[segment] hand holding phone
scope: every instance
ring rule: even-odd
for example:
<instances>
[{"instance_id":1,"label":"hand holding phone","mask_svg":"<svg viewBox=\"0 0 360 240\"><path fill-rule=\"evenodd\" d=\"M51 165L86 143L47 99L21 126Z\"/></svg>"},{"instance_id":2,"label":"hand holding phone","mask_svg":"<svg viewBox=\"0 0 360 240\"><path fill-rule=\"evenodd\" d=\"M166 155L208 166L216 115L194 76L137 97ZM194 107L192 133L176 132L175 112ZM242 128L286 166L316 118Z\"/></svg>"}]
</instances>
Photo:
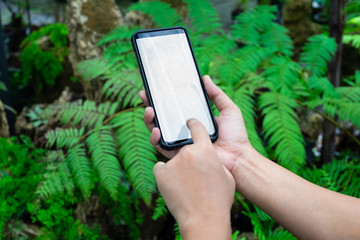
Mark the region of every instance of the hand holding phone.
<instances>
[{"instance_id":1,"label":"hand holding phone","mask_svg":"<svg viewBox=\"0 0 360 240\"><path fill-rule=\"evenodd\" d=\"M186 125L186 121L191 118L196 118L204 125L208 132L211 139L215 141L217 137L217 127L201 77L189 39L188 35L185 29L181 27L158 29L139 31L132 36L132 43L138 62L144 85L150 105L155 110L155 124L161 131L160 145L165 149L170 150L192 142L190 132Z\"/></svg>"}]
</instances>

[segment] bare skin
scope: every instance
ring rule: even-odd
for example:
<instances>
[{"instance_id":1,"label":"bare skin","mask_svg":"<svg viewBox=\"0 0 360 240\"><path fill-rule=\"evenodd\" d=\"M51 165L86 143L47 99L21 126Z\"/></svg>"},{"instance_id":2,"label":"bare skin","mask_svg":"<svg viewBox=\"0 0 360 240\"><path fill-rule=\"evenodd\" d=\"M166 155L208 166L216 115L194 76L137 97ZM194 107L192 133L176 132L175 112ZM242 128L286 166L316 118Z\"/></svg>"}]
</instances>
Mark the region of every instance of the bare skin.
<instances>
[{"instance_id":1,"label":"bare skin","mask_svg":"<svg viewBox=\"0 0 360 240\"><path fill-rule=\"evenodd\" d=\"M333 192L313 184L303 179L262 156L252 147L248 139L240 109L211 81L210 77L205 76L203 80L210 99L214 102L220 113L219 117L216 119L219 127L219 138L213 145L214 152L205 153L208 159L217 158L211 154L217 155L218 158L231 174L235 181L237 191L266 212L300 239L360 239L360 199ZM150 141L165 157L172 158L168 163L176 159L180 150L166 151L159 146L160 130L153 125L154 112L151 107L147 107L144 118L145 124L152 133ZM154 167L154 172L158 185L164 186L168 185L168 189L164 187L159 188L165 199L168 206L172 204L171 196L176 192L181 195L187 196L185 189L201 175L201 169L195 168L194 172L198 171L198 174L192 173L192 181L183 182L180 188L174 188L170 191L172 185L166 179L158 178L155 170L159 163ZM185 157L190 159L189 161L197 162L208 149L201 145L197 145L196 149L190 148L195 152ZM191 235L185 233L196 231L200 220L192 225L184 227L180 225L181 233L188 239L200 239ZM172 212L185 212L186 219L192 219L192 213L184 210L187 206L179 205L172 207ZM186 203L192 205L191 208L200 209L198 205L210 200L206 197L198 201ZM223 212L228 211L228 204L217 205L217 212ZM223 232L226 227L212 228L210 223L208 230ZM139 94L144 103L148 105L146 95L144 91ZM217 218L216 222L227 221L227 217ZM174 168L181 168L181 164L174 164ZM179 177L186 172L178 170ZM200 164L205 168L206 161ZM204 221L211 221L207 218L203 217ZM195 216L203 216L198 212ZM222 239L220 238L206 238L210 239ZM179 220L176 214L174 218ZM218 209L223 207L223 211Z\"/></svg>"}]
</instances>

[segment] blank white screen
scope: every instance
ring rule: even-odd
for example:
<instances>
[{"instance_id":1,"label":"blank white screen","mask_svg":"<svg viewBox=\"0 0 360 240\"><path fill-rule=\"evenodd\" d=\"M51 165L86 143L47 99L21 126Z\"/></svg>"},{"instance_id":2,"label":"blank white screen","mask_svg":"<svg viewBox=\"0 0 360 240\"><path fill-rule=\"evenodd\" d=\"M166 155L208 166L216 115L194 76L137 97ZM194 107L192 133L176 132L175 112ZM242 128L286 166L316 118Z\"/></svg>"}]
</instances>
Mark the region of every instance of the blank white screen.
<instances>
[{"instance_id":1,"label":"blank white screen","mask_svg":"<svg viewBox=\"0 0 360 240\"><path fill-rule=\"evenodd\" d=\"M147 80L163 137L166 142L171 142L190 138L190 132L186 125L186 120L193 118L198 119L205 127L211 136L215 131L207 103L200 84L199 78L188 42L185 33L174 34L159 36L140 38L136 40Z\"/></svg>"}]
</instances>

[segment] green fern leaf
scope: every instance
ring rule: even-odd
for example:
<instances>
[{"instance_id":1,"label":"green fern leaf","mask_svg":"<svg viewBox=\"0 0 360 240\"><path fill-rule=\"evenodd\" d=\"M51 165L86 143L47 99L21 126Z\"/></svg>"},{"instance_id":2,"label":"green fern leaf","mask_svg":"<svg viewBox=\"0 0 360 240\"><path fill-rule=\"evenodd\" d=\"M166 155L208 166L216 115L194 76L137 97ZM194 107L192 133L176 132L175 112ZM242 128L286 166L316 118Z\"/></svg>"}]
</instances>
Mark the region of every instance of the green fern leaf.
<instances>
[{"instance_id":1,"label":"green fern leaf","mask_svg":"<svg viewBox=\"0 0 360 240\"><path fill-rule=\"evenodd\" d=\"M156 220L165 215L169 212L168 211L166 207L166 204L163 198L164 197L159 196L156 200L156 206L154 210L154 213L152 217L152 220L156 221Z\"/></svg>"},{"instance_id":2,"label":"green fern leaf","mask_svg":"<svg viewBox=\"0 0 360 240\"><path fill-rule=\"evenodd\" d=\"M135 31L139 30L139 28L138 27L120 26L116 28L112 30L112 31L102 38L101 38L97 44L99 46L115 42L122 40L129 41L129 40Z\"/></svg>"},{"instance_id":3,"label":"green fern leaf","mask_svg":"<svg viewBox=\"0 0 360 240\"><path fill-rule=\"evenodd\" d=\"M43 198L51 198L59 195L63 195L65 192L72 194L74 189L74 185L71 174L66 163L64 160L64 154L60 151L52 151L48 153L47 159L48 163L46 172L44 175L44 180L40 184L37 189L36 194Z\"/></svg>"},{"instance_id":4,"label":"green fern leaf","mask_svg":"<svg viewBox=\"0 0 360 240\"><path fill-rule=\"evenodd\" d=\"M353 35L343 35L343 43L352 45L354 47L358 49L360 49L360 34L357 34Z\"/></svg>"},{"instance_id":5,"label":"green fern leaf","mask_svg":"<svg viewBox=\"0 0 360 240\"><path fill-rule=\"evenodd\" d=\"M224 55L224 54L229 52L236 48L236 44L226 36L223 34L213 34L209 36L202 38L201 41L193 41L194 51L200 70L200 72L205 73L209 73L211 67L219 61L219 57ZM191 39L200 39L195 36Z\"/></svg>"},{"instance_id":6,"label":"green fern leaf","mask_svg":"<svg viewBox=\"0 0 360 240\"><path fill-rule=\"evenodd\" d=\"M101 184L110 194L113 199L116 199L119 184L120 184L121 171L119 162L116 156L117 154L116 143L113 137L111 128L108 126L104 126L93 130L91 134L87 137L86 142L87 145L91 154L91 159L94 167L97 171L99 175Z\"/></svg>"},{"instance_id":7,"label":"green fern leaf","mask_svg":"<svg viewBox=\"0 0 360 240\"><path fill-rule=\"evenodd\" d=\"M275 154L278 158L279 164L291 170L296 172L300 166L302 166L305 162L305 155L304 140L301 132L299 126L296 121L297 117L293 109L297 107L295 100L273 92L268 92L261 95L258 100L259 107L262 109L262 114L264 115L263 126L266 138L269 138L269 147L275 147Z\"/></svg>"},{"instance_id":8,"label":"green fern leaf","mask_svg":"<svg viewBox=\"0 0 360 240\"><path fill-rule=\"evenodd\" d=\"M90 197L92 185L91 176L92 170L86 154L85 146L82 144L77 144L77 145L69 149L66 159L71 171L75 178L75 181L77 185L80 189L86 200Z\"/></svg>"},{"instance_id":9,"label":"green fern leaf","mask_svg":"<svg viewBox=\"0 0 360 240\"><path fill-rule=\"evenodd\" d=\"M155 154L156 152L149 140L150 134L143 122L143 115L144 109L138 108L133 111L125 112L113 118L111 122L112 126L118 128L116 132L117 138L117 142L120 147L119 156L123 163L126 172L132 185L137 193L142 197L146 204L150 204L152 193L156 190L155 180L152 171L154 164L157 160Z\"/></svg>"},{"instance_id":10,"label":"green fern leaf","mask_svg":"<svg viewBox=\"0 0 360 240\"><path fill-rule=\"evenodd\" d=\"M300 66L295 62L288 58L280 57L275 57L270 61L271 65L265 69L263 73L267 81L271 82L277 91L284 93L284 91L292 89L295 84L299 81L299 76Z\"/></svg>"},{"instance_id":11,"label":"green fern leaf","mask_svg":"<svg viewBox=\"0 0 360 240\"><path fill-rule=\"evenodd\" d=\"M243 88L233 92L233 95L229 95L234 102L241 110L242 116L243 116L246 127L246 131L247 131L250 142L255 149L261 154L266 157L267 153L265 149L262 141L258 134L256 125L255 120L255 103L254 96L251 92Z\"/></svg>"},{"instance_id":12,"label":"green fern leaf","mask_svg":"<svg viewBox=\"0 0 360 240\"><path fill-rule=\"evenodd\" d=\"M191 28L197 33L208 33L221 32L221 24L219 20L217 12L213 7L210 1L202 0L184 0L184 1L187 5L188 13L191 20Z\"/></svg>"},{"instance_id":13,"label":"green fern leaf","mask_svg":"<svg viewBox=\"0 0 360 240\"><path fill-rule=\"evenodd\" d=\"M275 13L277 11L275 6L258 5L255 9L251 11L247 11L238 15L235 19L239 22L233 26L232 35L235 39L239 39L242 43L246 44L250 44L256 46L260 46L260 34L265 32L269 26L276 18Z\"/></svg>"},{"instance_id":14,"label":"green fern leaf","mask_svg":"<svg viewBox=\"0 0 360 240\"><path fill-rule=\"evenodd\" d=\"M223 66L219 68L220 75L224 82L234 85L238 83L240 79L247 75L251 72L255 72L259 65L266 59L270 56L271 52L267 49L248 45L240 49L233 52L228 58L227 62Z\"/></svg>"},{"instance_id":15,"label":"green fern leaf","mask_svg":"<svg viewBox=\"0 0 360 240\"><path fill-rule=\"evenodd\" d=\"M282 54L288 57L291 57L293 48L291 39L288 35L288 30L284 27L280 25L275 23L270 23L265 32L261 37L262 44L263 44L265 48L270 49L271 52L276 53Z\"/></svg>"},{"instance_id":16,"label":"green fern leaf","mask_svg":"<svg viewBox=\"0 0 360 240\"><path fill-rule=\"evenodd\" d=\"M117 107L117 103L113 104L109 102L102 103L97 106L95 102L88 100L83 101L81 100L77 100L79 101L56 105L55 107L58 111L56 116L62 123L66 124L70 122L74 125L80 124L80 125L85 127L88 126L93 126L97 127L101 126L103 122L105 117L114 113Z\"/></svg>"},{"instance_id":17,"label":"green fern leaf","mask_svg":"<svg viewBox=\"0 0 360 240\"><path fill-rule=\"evenodd\" d=\"M324 35L316 35L308 38L308 42L303 48L303 50L300 55L300 63L304 65L311 75L317 77L321 76L325 74L327 69L327 64L331 59L335 52L337 47L335 40Z\"/></svg>"},{"instance_id":18,"label":"green fern leaf","mask_svg":"<svg viewBox=\"0 0 360 240\"><path fill-rule=\"evenodd\" d=\"M175 9L171 8L172 7L168 4L163 2L157 1L153 1L149 2L142 2L136 3L132 5L127 9L129 10L138 11L143 13L151 17L157 28L158 27L170 27L179 25L183 25L180 17L177 13Z\"/></svg>"},{"instance_id":19,"label":"green fern leaf","mask_svg":"<svg viewBox=\"0 0 360 240\"><path fill-rule=\"evenodd\" d=\"M81 62L79 62L77 66L77 70L78 70L80 75L88 82L89 82L93 79L100 77L109 72L111 72L110 70L112 66L109 64L107 60L94 58L96 59L85 60Z\"/></svg>"},{"instance_id":20,"label":"green fern leaf","mask_svg":"<svg viewBox=\"0 0 360 240\"><path fill-rule=\"evenodd\" d=\"M47 147L52 147L55 143L56 141L56 148L61 148L65 147L66 148L70 148L76 144L78 143L84 132L83 128L79 129L75 128L70 128L66 129L56 128L58 129L48 131L45 135L45 137L47 140Z\"/></svg>"},{"instance_id":21,"label":"green fern leaf","mask_svg":"<svg viewBox=\"0 0 360 240\"><path fill-rule=\"evenodd\" d=\"M4 82L0 82L0 90L3 91L7 91L7 88Z\"/></svg>"},{"instance_id":22,"label":"green fern leaf","mask_svg":"<svg viewBox=\"0 0 360 240\"><path fill-rule=\"evenodd\" d=\"M126 72L128 71L122 71L122 73L115 73L106 75L107 79L102 89L102 95L107 99L112 100L118 102L123 109L127 107L133 107L138 105L141 103L141 99L138 96L138 94L143 88L142 82L140 80L138 71L134 72L135 71Z\"/></svg>"}]
</instances>

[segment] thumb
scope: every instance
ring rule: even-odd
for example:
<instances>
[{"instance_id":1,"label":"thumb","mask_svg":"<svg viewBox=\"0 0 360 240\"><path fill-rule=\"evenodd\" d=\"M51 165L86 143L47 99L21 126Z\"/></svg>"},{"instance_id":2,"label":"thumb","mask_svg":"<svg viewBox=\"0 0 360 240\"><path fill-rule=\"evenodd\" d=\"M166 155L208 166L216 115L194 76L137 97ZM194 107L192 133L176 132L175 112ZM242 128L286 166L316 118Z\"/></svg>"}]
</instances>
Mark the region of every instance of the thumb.
<instances>
[{"instance_id":1,"label":"thumb","mask_svg":"<svg viewBox=\"0 0 360 240\"><path fill-rule=\"evenodd\" d=\"M217 86L212 82L211 78L207 75L206 74L203 78L204 85L206 89L207 93L209 97L213 102L219 111L220 112L230 107L236 107L236 106L228 96Z\"/></svg>"}]
</instances>

